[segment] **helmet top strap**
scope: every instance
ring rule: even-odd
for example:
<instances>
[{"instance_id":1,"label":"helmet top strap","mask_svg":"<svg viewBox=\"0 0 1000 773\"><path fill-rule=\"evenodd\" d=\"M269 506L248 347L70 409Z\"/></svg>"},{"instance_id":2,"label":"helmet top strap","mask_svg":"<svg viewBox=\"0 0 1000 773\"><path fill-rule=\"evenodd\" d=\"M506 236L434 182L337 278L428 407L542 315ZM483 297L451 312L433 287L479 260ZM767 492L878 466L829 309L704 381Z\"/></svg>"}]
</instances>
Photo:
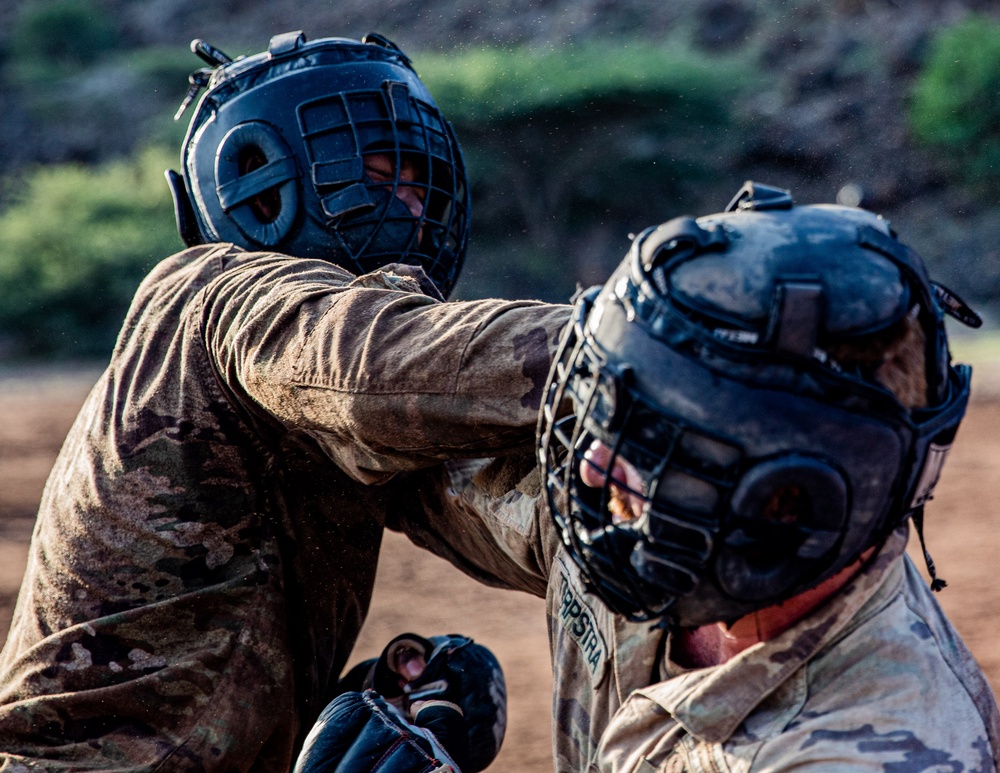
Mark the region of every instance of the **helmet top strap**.
<instances>
[{"instance_id":1,"label":"helmet top strap","mask_svg":"<svg viewBox=\"0 0 1000 773\"><path fill-rule=\"evenodd\" d=\"M817 281L809 282L789 279L777 283L767 339L778 353L807 358L812 357L816 347L820 328L824 294L823 286Z\"/></svg>"},{"instance_id":2,"label":"helmet top strap","mask_svg":"<svg viewBox=\"0 0 1000 773\"><path fill-rule=\"evenodd\" d=\"M273 57L287 54L294 51L306 42L306 36L302 30L298 30L275 35L269 40L268 53Z\"/></svg>"},{"instance_id":3,"label":"helmet top strap","mask_svg":"<svg viewBox=\"0 0 1000 773\"><path fill-rule=\"evenodd\" d=\"M729 238L723 229L718 227L710 229L703 228L692 216L681 216L673 219L655 229L642 241L640 257L643 269L648 273L678 257L688 257L711 250L724 250L729 242Z\"/></svg>"}]
</instances>

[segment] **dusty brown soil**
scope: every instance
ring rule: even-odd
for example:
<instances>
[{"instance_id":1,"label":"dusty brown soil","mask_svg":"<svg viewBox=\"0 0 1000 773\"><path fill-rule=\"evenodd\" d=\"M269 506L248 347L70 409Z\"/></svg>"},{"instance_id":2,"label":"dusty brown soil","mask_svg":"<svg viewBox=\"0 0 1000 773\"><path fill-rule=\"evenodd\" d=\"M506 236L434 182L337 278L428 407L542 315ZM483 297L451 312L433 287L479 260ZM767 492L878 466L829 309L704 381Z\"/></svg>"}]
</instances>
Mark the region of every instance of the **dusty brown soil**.
<instances>
[{"instance_id":1,"label":"dusty brown soil","mask_svg":"<svg viewBox=\"0 0 1000 773\"><path fill-rule=\"evenodd\" d=\"M543 604L539 599L477 586L450 566L412 547L403 537L386 534L372 611L357 647L357 660L378 651L386 640L405 629L427 634L462 632L493 648L505 668L510 696L509 729L503 749L490 771L550 770L549 713L551 681ZM996 582L1000 536L1000 402L990 394L998 372L989 368L978 371L976 385L985 397L973 402L933 503L929 506L927 532L933 557L950 587L938 597L987 673L995 690L1000 687L1000 583ZM0 372L0 642L5 638L24 564L35 511L50 465L97 372L80 369L72 371Z\"/></svg>"}]
</instances>

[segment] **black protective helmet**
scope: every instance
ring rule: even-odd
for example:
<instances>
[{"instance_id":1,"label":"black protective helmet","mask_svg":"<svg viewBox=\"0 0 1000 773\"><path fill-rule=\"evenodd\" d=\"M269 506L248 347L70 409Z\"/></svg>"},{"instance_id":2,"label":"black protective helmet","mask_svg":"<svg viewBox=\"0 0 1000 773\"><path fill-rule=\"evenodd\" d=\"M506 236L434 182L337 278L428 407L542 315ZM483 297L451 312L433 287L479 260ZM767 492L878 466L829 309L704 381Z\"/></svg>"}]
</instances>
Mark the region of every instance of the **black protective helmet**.
<instances>
[{"instance_id":1,"label":"black protective helmet","mask_svg":"<svg viewBox=\"0 0 1000 773\"><path fill-rule=\"evenodd\" d=\"M469 201L465 167L456 137L403 52L382 36L370 34L361 41L329 37L308 42L300 31L274 36L266 52L235 60L201 41L193 41L192 50L214 66L192 74L188 103L202 86L207 86L189 126L181 156L182 173L168 172L180 234L187 245L225 240L252 249L272 249L296 256L327 259L359 274L394 261L422 266L444 296L454 287L466 250L469 232ZM423 213L416 214L396 196L404 164L418 173L413 187L423 201ZM395 179L374 181L364 173L365 156L385 153L392 162Z\"/></svg>"},{"instance_id":2,"label":"black protective helmet","mask_svg":"<svg viewBox=\"0 0 1000 773\"><path fill-rule=\"evenodd\" d=\"M975 325L977 317L951 293L929 282L920 258L897 240L886 221L864 210L837 206L794 206L788 192L748 183L724 213L699 219L679 218L642 233L609 281L580 298L576 322L563 340L548 382L539 444L548 504L567 548L591 589L615 611L636 619L659 618L683 627L732 620L802 592L838 572L921 508L931 493L968 401L970 367L950 365L941 306ZM868 373L843 370L829 353L836 345L884 331L914 313L927 341L927 407L909 411ZM608 457L597 487L584 485L580 472L596 442ZM615 487L643 504L628 520L610 516ZM611 478L622 458L641 476L641 483ZM772 508L776 497L793 494L795 517ZM558 409L569 398L574 410L565 417Z\"/></svg>"}]
</instances>

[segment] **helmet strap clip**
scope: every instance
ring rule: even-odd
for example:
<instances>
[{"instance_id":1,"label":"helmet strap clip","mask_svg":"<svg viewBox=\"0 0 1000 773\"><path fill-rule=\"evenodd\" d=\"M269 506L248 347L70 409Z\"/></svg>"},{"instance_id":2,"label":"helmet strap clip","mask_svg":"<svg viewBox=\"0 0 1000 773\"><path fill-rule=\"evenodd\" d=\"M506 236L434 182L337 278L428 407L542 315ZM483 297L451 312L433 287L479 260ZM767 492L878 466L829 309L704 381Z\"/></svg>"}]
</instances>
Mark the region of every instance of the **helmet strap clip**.
<instances>
[{"instance_id":1,"label":"helmet strap clip","mask_svg":"<svg viewBox=\"0 0 1000 773\"><path fill-rule=\"evenodd\" d=\"M939 592L947 586L947 582L943 579L937 576L935 564L926 547L923 527L924 521L924 506L921 505L912 511L912 519L918 535L926 567L931 580L930 587L933 592Z\"/></svg>"}]
</instances>

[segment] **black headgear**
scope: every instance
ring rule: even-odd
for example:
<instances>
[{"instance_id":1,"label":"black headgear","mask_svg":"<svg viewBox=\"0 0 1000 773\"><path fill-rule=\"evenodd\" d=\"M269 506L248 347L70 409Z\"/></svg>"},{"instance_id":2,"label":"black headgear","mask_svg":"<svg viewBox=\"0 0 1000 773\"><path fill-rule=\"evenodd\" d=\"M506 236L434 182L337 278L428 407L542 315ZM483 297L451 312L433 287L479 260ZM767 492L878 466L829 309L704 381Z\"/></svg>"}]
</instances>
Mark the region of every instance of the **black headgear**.
<instances>
[{"instance_id":1,"label":"black headgear","mask_svg":"<svg viewBox=\"0 0 1000 773\"><path fill-rule=\"evenodd\" d=\"M563 341L550 376L541 425L540 453L549 505L566 546L590 586L613 610L637 619L661 618L685 626L735 619L813 587L852 562L922 506L929 498L968 401L970 367L950 365L941 305L975 323L975 315L953 295L929 281L920 257L898 241L886 221L864 210L835 206L794 206L788 192L748 183L724 213L699 219L679 218L642 233L609 281L580 298L576 322ZM928 406L910 412L868 373L845 371L828 353L834 345L884 330L915 313L927 340ZM609 514L612 470L621 457L642 475L642 490L629 490L644 505L637 518L615 524ZM611 451L602 487L588 487L580 478L585 452L596 440ZM794 496L794 519L764 507L782 492ZM574 412L562 419L558 408L571 398Z\"/></svg>"},{"instance_id":2,"label":"black headgear","mask_svg":"<svg viewBox=\"0 0 1000 773\"><path fill-rule=\"evenodd\" d=\"M180 234L188 246L208 241L229 241L251 249L275 249L294 256L324 258L355 272L368 272L393 261L422 266L444 296L452 290L463 261L469 234L469 198L464 162L456 137L402 51L384 37L372 33L360 41L330 37L308 42L300 31L272 37L268 51L234 61L220 51L196 39L191 49L215 67L194 72L186 105L203 85L207 87L191 120L181 154L182 176L168 170ZM417 217L396 195L403 161L413 164L420 177L414 187L423 197L423 213ZM395 180L375 182L364 174L364 157L376 153L387 154L394 163Z\"/></svg>"}]
</instances>

